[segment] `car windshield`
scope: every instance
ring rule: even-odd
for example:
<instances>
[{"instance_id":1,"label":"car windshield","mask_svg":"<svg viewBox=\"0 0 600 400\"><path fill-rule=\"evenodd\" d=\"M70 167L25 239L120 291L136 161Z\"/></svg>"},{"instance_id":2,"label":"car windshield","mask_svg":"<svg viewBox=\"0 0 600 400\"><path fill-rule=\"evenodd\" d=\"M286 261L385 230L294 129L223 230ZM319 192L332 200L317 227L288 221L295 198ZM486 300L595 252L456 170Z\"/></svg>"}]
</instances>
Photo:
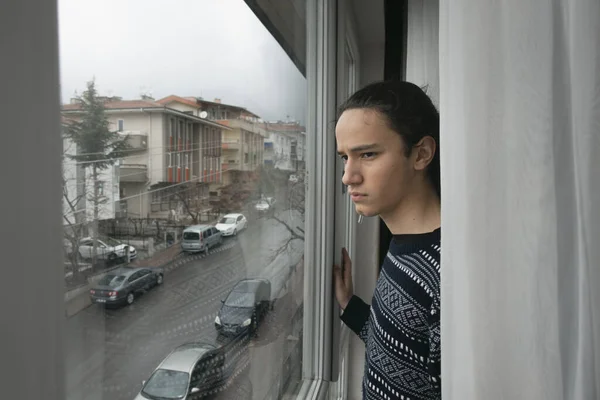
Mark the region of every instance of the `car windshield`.
<instances>
[{"instance_id":1,"label":"car windshield","mask_svg":"<svg viewBox=\"0 0 600 400\"><path fill-rule=\"evenodd\" d=\"M184 240L199 240L200 237L198 232L184 232L183 237Z\"/></svg>"},{"instance_id":2,"label":"car windshield","mask_svg":"<svg viewBox=\"0 0 600 400\"><path fill-rule=\"evenodd\" d=\"M154 372L150 378L145 384L142 390L142 394L151 399L178 399L182 398L186 395L188 390L189 374L184 372L164 369L159 369Z\"/></svg>"},{"instance_id":3,"label":"car windshield","mask_svg":"<svg viewBox=\"0 0 600 400\"><path fill-rule=\"evenodd\" d=\"M232 217L226 217L228 218L223 218L218 222L221 224L234 224L236 221L236 219Z\"/></svg>"},{"instance_id":4,"label":"car windshield","mask_svg":"<svg viewBox=\"0 0 600 400\"><path fill-rule=\"evenodd\" d=\"M241 307L245 308L249 307L253 307L255 302L255 295L256 294L252 293L232 292L227 298L225 305L231 307Z\"/></svg>"},{"instance_id":5,"label":"car windshield","mask_svg":"<svg viewBox=\"0 0 600 400\"><path fill-rule=\"evenodd\" d=\"M114 287L118 287L125 279L127 277L123 275L119 275L109 274L107 275L106 275L98 281L98 285L105 286Z\"/></svg>"}]
</instances>

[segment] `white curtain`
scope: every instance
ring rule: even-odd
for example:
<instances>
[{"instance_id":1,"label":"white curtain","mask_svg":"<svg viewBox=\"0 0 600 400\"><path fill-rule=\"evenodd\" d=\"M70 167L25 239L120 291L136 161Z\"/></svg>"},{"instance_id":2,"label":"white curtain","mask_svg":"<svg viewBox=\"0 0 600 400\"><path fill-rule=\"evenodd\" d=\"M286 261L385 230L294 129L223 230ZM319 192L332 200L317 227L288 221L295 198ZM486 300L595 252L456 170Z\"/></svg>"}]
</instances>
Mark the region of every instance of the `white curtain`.
<instances>
[{"instance_id":1,"label":"white curtain","mask_svg":"<svg viewBox=\"0 0 600 400\"><path fill-rule=\"evenodd\" d=\"M600 400L600 1L578 0L480 2L471 0L441 0L440 5L440 88L442 168L442 353L443 399L555 399Z\"/></svg>"},{"instance_id":2,"label":"white curtain","mask_svg":"<svg viewBox=\"0 0 600 400\"><path fill-rule=\"evenodd\" d=\"M439 107L439 2L436 0L408 0L407 5L407 21L406 80L408 81L427 88L427 93L432 99L435 105Z\"/></svg>"}]
</instances>

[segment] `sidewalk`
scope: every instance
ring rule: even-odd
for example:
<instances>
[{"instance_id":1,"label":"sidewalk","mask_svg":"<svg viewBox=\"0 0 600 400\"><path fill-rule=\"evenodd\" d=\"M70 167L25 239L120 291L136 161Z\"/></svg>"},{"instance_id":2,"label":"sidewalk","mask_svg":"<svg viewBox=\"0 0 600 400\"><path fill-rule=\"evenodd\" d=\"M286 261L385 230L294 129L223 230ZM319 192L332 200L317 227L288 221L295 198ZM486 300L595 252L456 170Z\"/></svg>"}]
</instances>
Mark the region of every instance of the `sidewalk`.
<instances>
[{"instance_id":1,"label":"sidewalk","mask_svg":"<svg viewBox=\"0 0 600 400\"><path fill-rule=\"evenodd\" d=\"M167 248L157 252L151 257L142 260L136 259L128 265L135 266L147 266L162 267L164 266L173 260L179 257L182 251L181 250L180 242L174 242L171 246Z\"/></svg>"},{"instance_id":2,"label":"sidewalk","mask_svg":"<svg viewBox=\"0 0 600 400\"><path fill-rule=\"evenodd\" d=\"M71 317L92 304L88 293L90 286L90 277L86 277L86 283L66 292L65 295L65 314L67 318ZM173 244L173 245L156 253L151 257L141 260L135 260L128 265L133 266L146 266L163 267L169 265L173 260L178 259L181 253L181 248L178 241ZM120 266L124 266L128 264L120 264L107 269L106 271ZM104 270L94 275L94 277L99 278Z\"/></svg>"}]
</instances>

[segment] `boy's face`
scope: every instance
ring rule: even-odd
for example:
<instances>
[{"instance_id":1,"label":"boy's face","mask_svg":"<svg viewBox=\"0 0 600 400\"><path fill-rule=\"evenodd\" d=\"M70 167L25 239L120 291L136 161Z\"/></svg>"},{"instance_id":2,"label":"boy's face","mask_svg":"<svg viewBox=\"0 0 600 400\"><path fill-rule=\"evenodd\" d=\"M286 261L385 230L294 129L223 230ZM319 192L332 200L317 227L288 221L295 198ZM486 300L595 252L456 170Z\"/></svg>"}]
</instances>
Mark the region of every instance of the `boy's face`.
<instances>
[{"instance_id":1,"label":"boy's face","mask_svg":"<svg viewBox=\"0 0 600 400\"><path fill-rule=\"evenodd\" d=\"M342 181L348 188L349 193L358 213L367 216L392 214L404 198L410 191L416 176L416 172L413 166L415 161L413 155L407 157L403 141L398 133L389 128L385 116L377 111L368 109L351 109L343 112L336 126L337 149L345 164L344 175Z\"/></svg>"}]
</instances>

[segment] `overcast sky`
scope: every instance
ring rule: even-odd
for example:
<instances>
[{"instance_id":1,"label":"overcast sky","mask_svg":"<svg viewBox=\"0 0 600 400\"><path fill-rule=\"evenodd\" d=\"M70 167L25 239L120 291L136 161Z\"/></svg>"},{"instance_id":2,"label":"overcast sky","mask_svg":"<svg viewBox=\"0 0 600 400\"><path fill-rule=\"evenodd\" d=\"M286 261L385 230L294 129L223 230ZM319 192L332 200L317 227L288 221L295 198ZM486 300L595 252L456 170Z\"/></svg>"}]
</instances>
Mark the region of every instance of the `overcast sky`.
<instances>
[{"instance_id":1,"label":"overcast sky","mask_svg":"<svg viewBox=\"0 0 600 400\"><path fill-rule=\"evenodd\" d=\"M306 81L282 48L242 0L59 0L60 59L62 100L67 103L75 92L81 93L85 88L86 82L95 77L100 95L122 96L125 100L139 98L141 93L151 93L155 100L172 94L182 96L201 96L208 101L220 97L224 103L242 106L268 120L285 120L286 116L304 122L306 110Z\"/></svg>"}]
</instances>

